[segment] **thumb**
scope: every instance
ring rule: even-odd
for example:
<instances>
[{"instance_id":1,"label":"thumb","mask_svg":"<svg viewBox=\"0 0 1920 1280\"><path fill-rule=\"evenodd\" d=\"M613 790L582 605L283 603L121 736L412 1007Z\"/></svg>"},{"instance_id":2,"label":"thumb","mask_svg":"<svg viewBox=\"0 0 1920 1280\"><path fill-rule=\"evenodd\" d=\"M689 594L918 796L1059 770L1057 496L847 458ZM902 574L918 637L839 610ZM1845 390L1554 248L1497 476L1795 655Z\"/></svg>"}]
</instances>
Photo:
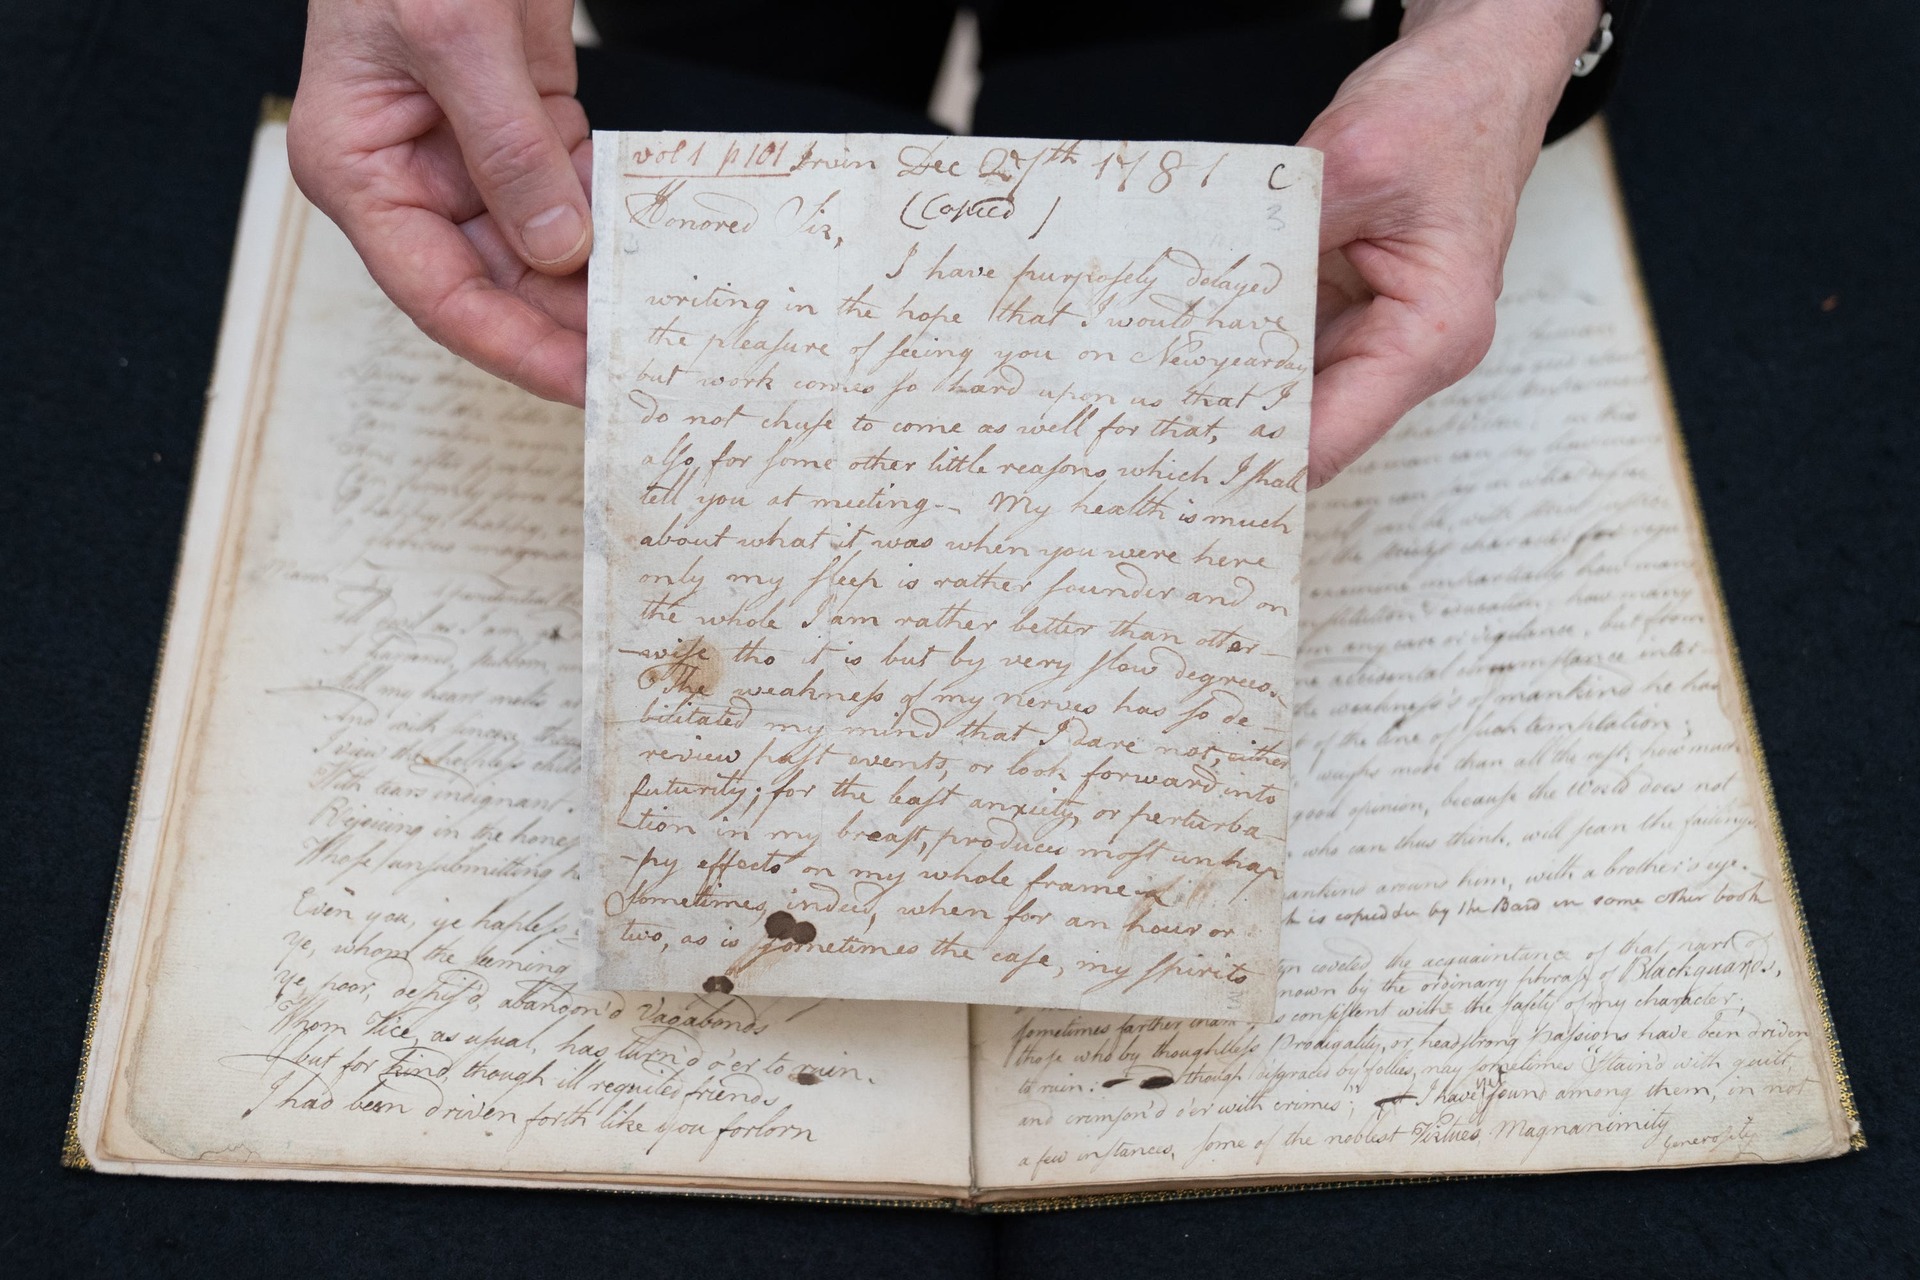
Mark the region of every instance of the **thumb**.
<instances>
[{"instance_id":1,"label":"thumb","mask_svg":"<svg viewBox=\"0 0 1920 1280\"><path fill-rule=\"evenodd\" d=\"M1416 405L1465 376L1487 353L1495 330L1494 290L1434 290L1414 300L1380 294L1337 318L1316 345L1309 442L1309 488L1319 486L1359 457Z\"/></svg>"},{"instance_id":2,"label":"thumb","mask_svg":"<svg viewBox=\"0 0 1920 1280\"><path fill-rule=\"evenodd\" d=\"M1324 255L1365 237L1386 209L1396 188L1392 177L1401 167L1400 159L1387 153L1384 148L1364 138L1359 144L1350 140L1355 130L1326 139L1302 138L1301 146L1318 146L1324 156L1319 250Z\"/></svg>"},{"instance_id":3,"label":"thumb","mask_svg":"<svg viewBox=\"0 0 1920 1280\"><path fill-rule=\"evenodd\" d=\"M565 104L573 110L558 112L575 136L563 137L531 77L521 27L509 18L482 15L486 7L476 7L475 22L418 47L417 77L449 119L472 181L509 244L528 265L548 275L567 275L584 265L592 242L588 200L568 152L586 136L585 118L569 98Z\"/></svg>"},{"instance_id":4,"label":"thumb","mask_svg":"<svg viewBox=\"0 0 1920 1280\"><path fill-rule=\"evenodd\" d=\"M1331 181L1324 181L1320 222L1319 253L1324 257L1342 249L1365 234L1369 217L1374 212L1374 202L1359 198L1349 192L1345 185Z\"/></svg>"}]
</instances>

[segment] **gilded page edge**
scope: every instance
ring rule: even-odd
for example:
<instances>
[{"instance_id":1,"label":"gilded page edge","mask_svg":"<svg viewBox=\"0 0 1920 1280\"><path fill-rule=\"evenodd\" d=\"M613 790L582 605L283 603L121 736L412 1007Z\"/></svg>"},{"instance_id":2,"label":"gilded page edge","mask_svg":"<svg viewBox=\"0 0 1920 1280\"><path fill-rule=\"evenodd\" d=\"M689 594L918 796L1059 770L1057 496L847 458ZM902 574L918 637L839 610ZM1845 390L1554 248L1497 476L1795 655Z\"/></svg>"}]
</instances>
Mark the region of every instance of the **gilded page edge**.
<instances>
[{"instance_id":1,"label":"gilded page edge","mask_svg":"<svg viewBox=\"0 0 1920 1280\"><path fill-rule=\"evenodd\" d=\"M1644 277L1620 185L1611 139L1603 116L1591 125L1613 212L1612 222L1626 268L1629 294L1644 330L1651 382L1663 411L1663 425L1675 478L1696 550L1694 572L1714 618L1717 636L1723 646L1724 666L1731 678L1734 716L1741 731L1752 796L1763 816L1756 824L1772 869L1785 896L1783 923L1797 935L1803 1009L1824 1038L1828 1068L1829 1101L1837 1106L1846 1123L1848 1149L1864 1150L1866 1139L1844 1061L1786 839L1737 642L1672 391L1658 329L1646 292Z\"/></svg>"},{"instance_id":2,"label":"gilded page edge","mask_svg":"<svg viewBox=\"0 0 1920 1280\"><path fill-rule=\"evenodd\" d=\"M1104 1190L1091 1183L1078 1190L1071 1185L1033 1194L1005 1188L977 1191L966 1208L979 1213L1028 1213L1282 1193L1574 1176L1593 1173L1647 1174L1688 1172L1712 1168L1748 1168L1803 1163L1828 1156L1771 1160L1731 1158L1654 1166L1574 1166L1540 1169L1366 1174L1346 1173L1331 1177L1309 1174L1269 1178L1257 1175L1206 1182L1181 1183L1162 1181Z\"/></svg>"},{"instance_id":3,"label":"gilded page edge","mask_svg":"<svg viewBox=\"0 0 1920 1280\"><path fill-rule=\"evenodd\" d=\"M253 144L185 525L180 541L110 899L60 1164L68 1168L118 1171L122 1162L99 1151L134 992L146 946L146 923L157 882L168 811L181 768L210 614L220 584L227 520L248 425L257 416L258 364L268 336L263 327L280 275L285 224L293 186L284 158L284 99L265 99Z\"/></svg>"},{"instance_id":4,"label":"gilded page edge","mask_svg":"<svg viewBox=\"0 0 1920 1280\"><path fill-rule=\"evenodd\" d=\"M302 1183L352 1183L421 1186L457 1186L638 1195L662 1195L789 1203L799 1202L889 1208L962 1210L974 1207L969 1188L936 1184L892 1183L835 1183L744 1179L700 1179L657 1175L624 1177L620 1175L494 1172L432 1168L412 1169L352 1165L222 1164L136 1158L113 1161L102 1172L226 1182L256 1180Z\"/></svg>"}]
</instances>

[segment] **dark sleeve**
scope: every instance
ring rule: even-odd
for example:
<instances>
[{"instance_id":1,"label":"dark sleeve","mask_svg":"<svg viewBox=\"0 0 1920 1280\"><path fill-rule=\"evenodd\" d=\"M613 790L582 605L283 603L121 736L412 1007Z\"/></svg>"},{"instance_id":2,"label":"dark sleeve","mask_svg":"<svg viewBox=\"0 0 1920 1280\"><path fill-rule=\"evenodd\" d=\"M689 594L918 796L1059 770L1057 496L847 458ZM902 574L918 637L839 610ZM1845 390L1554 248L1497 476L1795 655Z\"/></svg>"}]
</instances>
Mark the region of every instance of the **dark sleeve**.
<instances>
[{"instance_id":1,"label":"dark sleeve","mask_svg":"<svg viewBox=\"0 0 1920 1280\"><path fill-rule=\"evenodd\" d=\"M1649 0L1604 0L1604 8L1611 16L1612 46L1589 75L1570 79L1561 101L1547 127L1545 141L1552 142L1570 132L1598 112L1608 98L1619 75L1636 22ZM1402 0L1375 0L1372 11L1373 47L1376 52L1397 39L1403 8Z\"/></svg>"}]
</instances>

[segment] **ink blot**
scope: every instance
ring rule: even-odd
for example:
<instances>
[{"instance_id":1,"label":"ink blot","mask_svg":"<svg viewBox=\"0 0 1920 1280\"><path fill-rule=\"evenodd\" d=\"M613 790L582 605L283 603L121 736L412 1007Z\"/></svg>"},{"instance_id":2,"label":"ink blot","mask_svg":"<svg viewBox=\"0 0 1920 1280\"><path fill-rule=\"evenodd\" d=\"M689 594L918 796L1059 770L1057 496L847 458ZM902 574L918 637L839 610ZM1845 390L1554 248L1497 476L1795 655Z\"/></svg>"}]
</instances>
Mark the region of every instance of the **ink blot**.
<instances>
[{"instance_id":1,"label":"ink blot","mask_svg":"<svg viewBox=\"0 0 1920 1280\"><path fill-rule=\"evenodd\" d=\"M820 1077L809 1071L801 1071L794 1076L794 1083L805 1086L810 1086L819 1083Z\"/></svg>"},{"instance_id":2,"label":"ink blot","mask_svg":"<svg viewBox=\"0 0 1920 1280\"><path fill-rule=\"evenodd\" d=\"M1175 1078L1169 1075L1161 1074L1143 1079L1140 1083L1141 1088L1147 1090L1153 1090L1167 1087L1175 1083Z\"/></svg>"},{"instance_id":3,"label":"ink blot","mask_svg":"<svg viewBox=\"0 0 1920 1280\"><path fill-rule=\"evenodd\" d=\"M790 941L798 945L812 944L817 935L817 928L810 922L798 921L788 912L782 910L771 913L767 918L764 927L769 939Z\"/></svg>"},{"instance_id":4,"label":"ink blot","mask_svg":"<svg viewBox=\"0 0 1920 1280\"><path fill-rule=\"evenodd\" d=\"M711 994L730 994L734 989L734 984L731 979L723 975L715 975L707 978L702 985L702 991Z\"/></svg>"}]
</instances>

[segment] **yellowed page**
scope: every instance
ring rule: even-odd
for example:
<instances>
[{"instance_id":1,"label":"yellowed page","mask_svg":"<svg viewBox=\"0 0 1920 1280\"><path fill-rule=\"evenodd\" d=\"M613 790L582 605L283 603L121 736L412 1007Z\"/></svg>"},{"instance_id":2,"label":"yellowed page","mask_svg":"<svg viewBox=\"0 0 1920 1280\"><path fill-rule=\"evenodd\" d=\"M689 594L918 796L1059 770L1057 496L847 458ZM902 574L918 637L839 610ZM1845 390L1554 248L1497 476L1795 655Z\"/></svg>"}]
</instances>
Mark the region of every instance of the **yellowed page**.
<instances>
[{"instance_id":1,"label":"yellowed page","mask_svg":"<svg viewBox=\"0 0 1920 1280\"><path fill-rule=\"evenodd\" d=\"M286 184L284 150L272 129L255 158L283 192L284 217L248 219L249 236L280 234L280 301L263 307L264 332L236 471L222 581L195 602L215 619L198 653L170 653L166 687L188 663L191 715L164 700L155 745L186 739L170 803L136 830L127 900L153 903L121 926L103 1023L119 1053L90 1079L89 1156L98 1167L167 1171L621 1182L629 1185L964 1190L969 1172L964 1012L957 1008L590 991L574 974L581 833L579 611L581 419L495 382L430 344L377 292L344 237Z\"/></svg>"},{"instance_id":2,"label":"yellowed page","mask_svg":"<svg viewBox=\"0 0 1920 1280\"><path fill-rule=\"evenodd\" d=\"M1302 595L1295 825L1290 853L1278 1022L1271 1026L978 1009L977 1174L986 1188L1618 1167L1812 1158L1846 1150L1850 1129L1727 643L1611 185L1603 135L1591 129L1547 152L1526 194L1493 353L1473 376L1419 409L1347 474L1312 497Z\"/></svg>"},{"instance_id":3,"label":"yellowed page","mask_svg":"<svg viewBox=\"0 0 1920 1280\"><path fill-rule=\"evenodd\" d=\"M1318 154L1268 146L879 136L599 134L596 145L586 582L590 707L604 732L588 746L602 984L1270 1017L1276 974L1318 211Z\"/></svg>"}]
</instances>

